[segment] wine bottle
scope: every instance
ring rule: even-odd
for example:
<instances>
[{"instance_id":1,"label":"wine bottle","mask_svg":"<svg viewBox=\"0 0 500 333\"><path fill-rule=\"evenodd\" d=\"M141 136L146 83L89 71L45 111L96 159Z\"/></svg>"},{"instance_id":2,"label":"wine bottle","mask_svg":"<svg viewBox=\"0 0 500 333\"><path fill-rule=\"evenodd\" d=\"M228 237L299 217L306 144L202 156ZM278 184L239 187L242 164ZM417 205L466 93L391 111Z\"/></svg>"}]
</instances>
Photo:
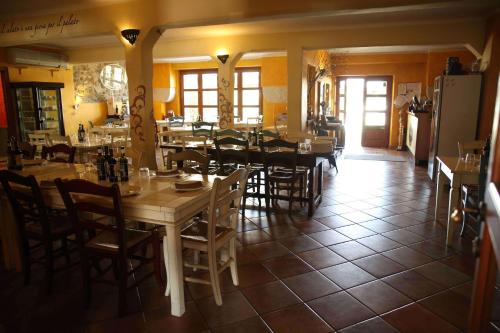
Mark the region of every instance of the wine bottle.
<instances>
[{"instance_id":1,"label":"wine bottle","mask_svg":"<svg viewBox=\"0 0 500 333\"><path fill-rule=\"evenodd\" d=\"M98 148L98 155L96 161L98 177L99 180L106 180L106 173L105 162L104 158L102 154L102 149L100 148Z\"/></svg>"},{"instance_id":2,"label":"wine bottle","mask_svg":"<svg viewBox=\"0 0 500 333\"><path fill-rule=\"evenodd\" d=\"M113 149L109 150L108 165L108 177L110 182L117 182L118 180L116 167L117 161L113 156Z\"/></svg>"},{"instance_id":3,"label":"wine bottle","mask_svg":"<svg viewBox=\"0 0 500 333\"><path fill-rule=\"evenodd\" d=\"M7 166L9 170L13 170L15 167L15 158L13 145L12 138L7 142L7 151L8 161Z\"/></svg>"},{"instance_id":4,"label":"wine bottle","mask_svg":"<svg viewBox=\"0 0 500 333\"><path fill-rule=\"evenodd\" d=\"M120 181L128 181L129 177L128 172L128 160L125 155L125 149L122 145L121 150L121 156L119 159L120 179Z\"/></svg>"},{"instance_id":5,"label":"wine bottle","mask_svg":"<svg viewBox=\"0 0 500 333\"><path fill-rule=\"evenodd\" d=\"M22 170L23 166L22 161L23 153L21 149L19 147L16 139L13 136L14 144L14 154L15 166L15 170Z\"/></svg>"},{"instance_id":6,"label":"wine bottle","mask_svg":"<svg viewBox=\"0 0 500 333\"><path fill-rule=\"evenodd\" d=\"M83 143L85 139L85 131L83 125L84 124L79 124L78 133L78 141L81 143Z\"/></svg>"},{"instance_id":7,"label":"wine bottle","mask_svg":"<svg viewBox=\"0 0 500 333\"><path fill-rule=\"evenodd\" d=\"M108 164L109 156L109 147L107 146L102 147L104 148L103 165L104 163L104 172L106 176L106 180L109 176L109 168Z\"/></svg>"}]
</instances>

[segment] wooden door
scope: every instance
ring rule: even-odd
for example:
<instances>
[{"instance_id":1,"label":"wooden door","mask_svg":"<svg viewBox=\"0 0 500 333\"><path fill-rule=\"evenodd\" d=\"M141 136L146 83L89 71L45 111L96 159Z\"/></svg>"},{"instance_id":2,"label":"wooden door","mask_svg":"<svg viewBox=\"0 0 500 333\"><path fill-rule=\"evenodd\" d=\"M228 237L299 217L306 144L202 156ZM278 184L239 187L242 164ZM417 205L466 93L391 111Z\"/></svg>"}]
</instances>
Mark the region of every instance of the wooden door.
<instances>
[{"instance_id":1,"label":"wooden door","mask_svg":"<svg viewBox=\"0 0 500 333\"><path fill-rule=\"evenodd\" d=\"M483 212L485 220L482 224L481 236L480 237L479 256L476 262L476 267L470 315L469 320L469 332L473 333L496 332L491 323L494 298L495 290L495 286L498 282L498 267L500 267L500 138L499 134L500 112L500 79L499 81L492 132L492 138L488 178L485 195L485 201L486 205Z\"/></svg>"},{"instance_id":2,"label":"wooden door","mask_svg":"<svg viewBox=\"0 0 500 333\"><path fill-rule=\"evenodd\" d=\"M392 96L392 76L382 76L378 77L370 76L365 78L364 97L363 124L361 145L365 147L387 148L389 144L389 135L390 115Z\"/></svg>"}]
</instances>

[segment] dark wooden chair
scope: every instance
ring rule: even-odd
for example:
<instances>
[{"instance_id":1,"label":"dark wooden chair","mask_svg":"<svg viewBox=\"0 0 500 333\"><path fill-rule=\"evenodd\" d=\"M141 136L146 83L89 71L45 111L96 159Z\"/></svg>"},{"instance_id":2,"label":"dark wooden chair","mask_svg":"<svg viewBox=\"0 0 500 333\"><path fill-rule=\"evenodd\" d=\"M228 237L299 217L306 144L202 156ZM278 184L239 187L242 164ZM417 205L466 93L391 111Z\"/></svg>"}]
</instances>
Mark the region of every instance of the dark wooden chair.
<instances>
[{"instance_id":1,"label":"dark wooden chair","mask_svg":"<svg viewBox=\"0 0 500 333\"><path fill-rule=\"evenodd\" d=\"M204 136L210 139L213 137L213 123L206 122L202 121L197 121L199 122L193 122L192 125L192 132L193 136Z\"/></svg>"},{"instance_id":2,"label":"dark wooden chair","mask_svg":"<svg viewBox=\"0 0 500 333\"><path fill-rule=\"evenodd\" d=\"M72 147L65 144L58 144L50 146L42 146L42 158L50 160L52 162L70 163L74 163L75 154L76 150L76 147Z\"/></svg>"},{"instance_id":3,"label":"dark wooden chair","mask_svg":"<svg viewBox=\"0 0 500 333\"><path fill-rule=\"evenodd\" d=\"M187 173L191 173L207 175L209 172L209 160L208 156L194 150L186 150L178 153L168 152L166 160L167 160L167 169L171 170L173 167L173 162L176 162L177 168Z\"/></svg>"},{"instance_id":4,"label":"dark wooden chair","mask_svg":"<svg viewBox=\"0 0 500 333\"><path fill-rule=\"evenodd\" d=\"M246 140L242 140L230 137L219 139L215 139L214 141L216 149L218 168L218 174L221 175L226 176L239 169L249 167L249 142ZM261 207L261 196L260 192L261 182L261 174L264 169L260 166L254 166L250 165L247 184L243 194L242 221L245 219L246 199L249 197L257 198L259 203L259 210Z\"/></svg>"},{"instance_id":5,"label":"dark wooden chair","mask_svg":"<svg viewBox=\"0 0 500 333\"><path fill-rule=\"evenodd\" d=\"M19 147L21 150L23 154L23 159L29 159L31 160L35 158L36 152L36 146L31 144L27 142L21 142L20 144L19 142Z\"/></svg>"},{"instance_id":6,"label":"dark wooden chair","mask_svg":"<svg viewBox=\"0 0 500 333\"><path fill-rule=\"evenodd\" d=\"M222 130L216 131L215 137L218 139L221 139L226 137L230 137L240 139L244 139L245 137L244 133L240 131L232 129L227 128Z\"/></svg>"},{"instance_id":7,"label":"dark wooden chair","mask_svg":"<svg viewBox=\"0 0 500 333\"><path fill-rule=\"evenodd\" d=\"M280 138L279 133L271 130L263 130L259 132L258 135L259 142L265 141L270 139L271 140Z\"/></svg>"},{"instance_id":8,"label":"dark wooden chair","mask_svg":"<svg viewBox=\"0 0 500 333\"><path fill-rule=\"evenodd\" d=\"M0 181L9 201L11 205L17 228L21 249L21 258L25 285L30 284L31 266L34 262L44 264L45 268L46 282L46 289L49 294L52 290L52 282L54 273L60 270L54 270L54 262L58 257L65 256L67 267L71 264L69 248L68 247L68 236L74 234L74 229L72 223L68 220L67 216L61 215L57 215L49 210L45 204L43 198L39 185L33 175L24 177L10 171L4 170L0 172ZM44 256L36 259L33 253L43 247ZM60 246L57 248L54 247L60 240Z\"/></svg>"},{"instance_id":9,"label":"dark wooden chair","mask_svg":"<svg viewBox=\"0 0 500 333\"><path fill-rule=\"evenodd\" d=\"M297 171L297 164L298 142L294 143L278 139L260 142L260 147L262 155L262 160L264 164L265 186L266 208L267 214L270 215L270 203L271 199L276 200L289 200L288 214L291 214L293 201L295 198L294 193L299 192L298 198L301 203L302 199L300 194L304 185L301 181L302 177ZM283 190L288 190L288 196L284 196L279 193ZM299 186L294 185L299 182Z\"/></svg>"},{"instance_id":10,"label":"dark wooden chair","mask_svg":"<svg viewBox=\"0 0 500 333\"><path fill-rule=\"evenodd\" d=\"M122 200L118 184L104 186L80 179L64 181L59 178L54 181L62 197L70 218L75 227L77 243L80 252L85 302L86 307L90 305L91 287L91 282L117 283L108 280L91 277L91 267L90 262L106 258L112 260L112 266L118 281L119 297L119 315L124 316L127 307L126 300L127 289L134 288L147 278L154 274L158 284L163 291L165 286L161 274L161 262L160 241L156 229L145 231L126 228L123 213ZM154 271L143 275L132 285L128 285L128 279L146 264L153 264ZM152 244L153 252L152 258L137 254L145 249ZM139 261L139 266L132 267L131 259ZM88 239L85 236L88 232L96 236Z\"/></svg>"}]
</instances>

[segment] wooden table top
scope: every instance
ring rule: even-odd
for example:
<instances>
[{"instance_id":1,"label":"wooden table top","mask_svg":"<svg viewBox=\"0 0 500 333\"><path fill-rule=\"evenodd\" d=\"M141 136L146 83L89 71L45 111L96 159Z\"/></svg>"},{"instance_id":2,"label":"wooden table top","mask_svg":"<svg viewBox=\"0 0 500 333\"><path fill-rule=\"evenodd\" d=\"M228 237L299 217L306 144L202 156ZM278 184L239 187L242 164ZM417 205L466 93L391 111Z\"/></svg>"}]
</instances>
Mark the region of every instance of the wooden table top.
<instances>
[{"instance_id":1,"label":"wooden table top","mask_svg":"<svg viewBox=\"0 0 500 333\"><path fill-rule=\"evenodd\" d=\"M465 160L458 158L460 157L441 156L437 156L438 161L445 165L452 173L469 174L479 174L480 170L479 169L479 165L476 166L472 163L466 163Z\"/></svg>"},{"instance_id":2,"label":"wooden table top","mask_svg":"<svg viewBox=\"0 0 500 333\"><path fill-rule=\"evenodd\" d=\"M135 219L156 224L175 224L182 223L191 217L197 212L208 205L211 186L216 176L188 175L181 177L170 178L142 176L133 171L128 182L118 183L123 192L132 187L141 189L140 194L123 198L124 214L126 218ZM81 178L105 185L112 184L107 181L98 181L95 171L87 171L84 165L46 162L42 165L26 167L18 173L24 176L34 175L39 182L46 180L52 181L57 178L68 179ZM204 187L199 190L188 192L175 191L174 182L181 179L198 180L203 182ZM47 205L54 207L63 207L62 199L55 187L41 187Z\"/></svg>"}]
</instances>

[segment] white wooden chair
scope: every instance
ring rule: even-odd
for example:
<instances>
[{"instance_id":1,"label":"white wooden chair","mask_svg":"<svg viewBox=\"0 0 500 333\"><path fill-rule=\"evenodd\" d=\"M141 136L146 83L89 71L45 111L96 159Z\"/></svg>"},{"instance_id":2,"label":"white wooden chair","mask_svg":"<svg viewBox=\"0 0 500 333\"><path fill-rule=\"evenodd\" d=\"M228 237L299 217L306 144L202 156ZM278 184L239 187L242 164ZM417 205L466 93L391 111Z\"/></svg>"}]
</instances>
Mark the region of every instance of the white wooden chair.
<instances>
[{"instance_id":1,"label":"white wooden chair","mask_svg":"<svg viewBox=\"0 0 500 333\"><path fill-rule=\"evenodd\" d=\"M458 146L459 158L461 158L465 159L467 153L474 153L478 154L481 149L485 146L486 141L482 140L474 140L476 141L464 142L458 142Z\"/></svg>"},{"instance_id":2,"label":"white wooden chair","mask_svg":"<svg viewBox=\"0 0 500 333\"><path fill-rule=\"evenodd\" d=\"M285 137L287 133L288 119L288 114L284 113L277 115L275 119L275 129L280 135L280 137Z\"/></svg>"},{"instance_id":3,"label":"white wooden chair","mask_svg":"<svg viewBox=\"0 0 500 333\"><path fill-rule=\"evenodd\" d=\"M111 147L118 148L122 147L120 146L128 147L129 132L127 128L122 130L109 132L108 135L110 138L110 143Z\"/></svg>"},{"instance_id":4,"label":"white wooden chair","mask_svg":"<svg viewBox=\"0 0 500 333\"><path fill-rule=\"evenodd\" d=\"M219 276L225 269L230 268L233 283L236 287L239 283L237 268L236 247L237 224L239 217L239 212L242 196L245 188L250 167L239 169L235 171L225 179L216 178L211 189L207 221L196 220L181 231L182 248L189 249L195 251L194 262L191 263L184 259L184 266L196 270L200 269L209 271L209 279L204 279L200 277L185 276L184 281L211 285L217 305L222 305L222 301ZM208 256L208 265L199 264L199 252Z\"/></svg>"},{"instance_id":5,"label":"white wooden chair","mask_svg":"<svg viewBox=\"0 0 500 333\"><path fill-rule=\"evenodd\" d=\"M49 139L52 145L55 144L65 144L71 147L72 145L71 139L70 136L53 135L49 135Z\"/></svg>"}]
</instances>

